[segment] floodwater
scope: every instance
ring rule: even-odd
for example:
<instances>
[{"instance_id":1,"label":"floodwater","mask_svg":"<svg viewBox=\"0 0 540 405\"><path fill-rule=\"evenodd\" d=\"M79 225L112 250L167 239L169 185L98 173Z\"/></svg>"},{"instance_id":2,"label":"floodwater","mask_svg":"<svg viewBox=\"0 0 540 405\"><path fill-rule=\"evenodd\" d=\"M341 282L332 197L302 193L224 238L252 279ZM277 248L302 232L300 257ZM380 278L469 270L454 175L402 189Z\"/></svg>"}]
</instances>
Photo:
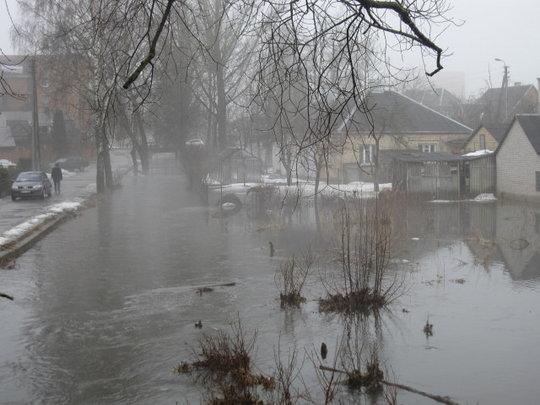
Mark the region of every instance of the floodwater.
<instances>
[{"instance_id":1,"label":"floodwater","mask_svg":"<svg viewBox=\"0 0 540 405\"><path fill-rule=\"evenodd\" d=\"M285 228L249 218L245 209L228 219L215 218L215 207L205 208L197 195L185 189L186 179L171 159L160 157L150 177L125 177L124 187L53 232L17 260L16 269L0 271L0 289L15 296L15 301L0 300L0 403L199 403L205 396L205 388L188 377L175 374L172 369L183 360L192 360L198 336L225 326L239 315L246 330L258 329L255 363L262 372L271 372L279 340L282 354L295 346L299 353L304 386L318 400L321 396L310 360L302 361L305 352L327 342L331 366L338 339L344 334L342 317L319 314L317 299L323 295L316 271L310 278L305 294L308 300L300 309L281 310L273 275L282 258L316 240L316 233L308 215L299 208ZM406 286L402 296L376 319L357 320L356 327L376 339L387 378L428 392L451 396L461 404L537 404L540 396L540 207L496 203L470 204L417 204L403 209L400 219L400 233L403 244L394 257ZM429 400L399 391L398 398L400 404L430 404ZM343 390L344 402L383 403ZM236 282L234 287L219 287L201 296L194 291L199 286ZM422 330L428 316L433 326L434 336L426 338ZM269 242L273 242L276 250L274 257L269 256ZM201 319L202 331L193 327Z\"/></svg>"}]
</instances>

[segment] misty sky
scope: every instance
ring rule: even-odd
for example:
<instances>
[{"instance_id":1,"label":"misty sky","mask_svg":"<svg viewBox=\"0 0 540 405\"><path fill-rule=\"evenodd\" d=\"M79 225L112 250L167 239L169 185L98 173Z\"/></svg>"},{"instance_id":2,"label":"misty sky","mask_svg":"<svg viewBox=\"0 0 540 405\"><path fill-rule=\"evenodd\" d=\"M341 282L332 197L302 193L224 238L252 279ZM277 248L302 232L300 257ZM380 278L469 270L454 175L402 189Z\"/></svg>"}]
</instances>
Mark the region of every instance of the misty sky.
<instances>
[{"instance_id":1,"label":"misty sky","mask_svg":"<svg viewBox=\"0 0 540 405\"><path fill-rule=\"evenodd\" d=\"M438 43L453 54L444 60L445 74L464 71L465 77L466 94L476 93L485 86L488 74L488 66L491 70L491 76L494 86L499 86L502 78L502 64L493 61L496 57L504 59L510 67L510 83L519 82L536 84L536 77L540 77L540 0L515 0L511 2L505 2L501 0L448 0L454 5L451 15L457 19L466 20L462 27L452 27L442 35ZM4 52L12 52L9 35L10 22L3 0L0 4L0 46ZM15 8L16 0L6 0L10 7ZM445 79L442 74L440 80Z\"/></svg>"}]
</instances>

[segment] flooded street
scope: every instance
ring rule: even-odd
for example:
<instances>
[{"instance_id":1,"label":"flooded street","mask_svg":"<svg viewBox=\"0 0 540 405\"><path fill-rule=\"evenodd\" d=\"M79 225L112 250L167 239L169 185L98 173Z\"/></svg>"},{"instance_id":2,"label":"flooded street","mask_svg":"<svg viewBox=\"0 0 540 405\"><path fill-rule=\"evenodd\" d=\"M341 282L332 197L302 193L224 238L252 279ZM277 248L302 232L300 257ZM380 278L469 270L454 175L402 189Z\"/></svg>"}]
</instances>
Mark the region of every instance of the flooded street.
<instances>
[{"instance_id":1,"label":"flooded street","mask_svg":"<svg viewBox=\"0 0 540 405\"><path fill-rule=\"evenodd\" d=\"M205 207L198 195L186 189L186 179L174 160L164 155L155 160L151 176L125 176L122 187L50 234L17 260L15 270L0 269L0 286L15 297L15 302L0 301L0 398L2 403L199 403L205 396L205 388L187 376L175 374L174 369L182 360L192 360L199 335L223 328L238 314L247 330L258 330L255 359L257 369L271 374L279 340L282 353L295 346L301 356L327 342L330 367L344 323L340 316L318 313L318 299L324 295L317 270L309 277L305 294L307 302L297 309L281 310L274 275L281 259L312 243L317 252L323 253L316 241L316 230L310 215L300 209L292 214L289 225L277 227L250 218L246 209L226 219L215 218L215 206ZM377 318L357 319L354 326L376 339L386 378L429 392L447 395L464 404L537 404L540 391L537 381L540 368L540 207L496 203L456 204L417 204L404 209L398 217L401 246L392 259L405 284L402 296ZM300 361L305 388L319 401L322 395L310 360ZM404 404L431 404L430 400L400 391L397 400ZM344 402L383 403L372 399L341 389ZM217 286L211 293L197 294L198 287L236 282L235 286ZM433 325L433 336L427 338L422 330L427 318ZM275 256L269 257L269 241L275 246ZM201 331L193 326L201 319Z\"/></svg>"}]
</instances>

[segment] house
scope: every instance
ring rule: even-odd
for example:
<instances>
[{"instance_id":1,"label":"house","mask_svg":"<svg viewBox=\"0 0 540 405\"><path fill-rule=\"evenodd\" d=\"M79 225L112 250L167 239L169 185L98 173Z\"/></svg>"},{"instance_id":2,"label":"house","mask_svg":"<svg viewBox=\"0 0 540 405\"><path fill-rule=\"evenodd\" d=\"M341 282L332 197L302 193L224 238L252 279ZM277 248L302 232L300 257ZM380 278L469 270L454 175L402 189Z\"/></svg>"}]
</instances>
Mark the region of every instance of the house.
<instances>
[{"instance_id":1,"label":"house","mask_svg":"<svg viewBox=\"0 0 540 405\"><path fill-rule=\"evenodd\" d=\"M472 129L404 95L391 90L377 93L372 93L365 99L365 111L360 111L354 105L338 131L344 139L342 153L333 157L331 171L335 181L348 183L354 181L373 181L373 174L375 170L375 155L378 143L381 157L385 150L415 150L427 153L455 153L456 149L455 144L457 140L463 142L471 136Z\"/></svg>"},{"instance_id":2,"label":"house","mask_svg":"<svg viewBox=\"0 0 540 405\"><path fill-rule=\"evenodd\" d=\"M497 193L502 197L516 198L540 202L540 114L521 114L515 116L506 133L502 139L496 151L497 179Z\"/></svg>"},{"instance_id":3,"label":"house","mask_svg":"<svg viewBox=\"0 0 540 405\"><path fill-rule=\"evenodd\" d=\"M72 58L39 55L31 58L25 55L0 55L1 73L10 90L10 94L0 95L0 125L8 126L15 141L17 155L15 161L31 156L33 116L33 66L35 66L36 91L41 155L44 160L51 160L57 158L52 141L55 135L53 130L55 117L62 116L62 125L67 136L65 142L71 152L82 153L84 148L88 154L93 150L93 144L83 142L91 129L89 114L89 109L79 89L73 84L65 70L68 64L77 64L80 68L77 80L83 77L84 68L78 59Z\"/></svg>"},{"instance_id":4,"label":"house","mask_svg":"<svg viewBox=\"0 0 540 405\"><path fill-rule=\"evenodd\" d=\"M524 85L518 82L513 85L506 88L491 88L485 91L479 99L472 103L467 104L464 108L464 121L468 126L477 127L483 124L492 125L502 124L510 122L516 114L524 114L537 113L539 100L538 91L533 84L528 84Z\"/></svg>"},{"instance_id":5,"label":"house","mask_svg":"<svg viewBox=\"0 0 540 405\"><path fill-rule=\"evenodd\" d=\"M506 132L508 125L506 124L495 124L491 125L487 124L483 124L478 127L466 141L463 147L463 152L467 153L484 150L495 151Z\"/></svg>"}]
</instances>

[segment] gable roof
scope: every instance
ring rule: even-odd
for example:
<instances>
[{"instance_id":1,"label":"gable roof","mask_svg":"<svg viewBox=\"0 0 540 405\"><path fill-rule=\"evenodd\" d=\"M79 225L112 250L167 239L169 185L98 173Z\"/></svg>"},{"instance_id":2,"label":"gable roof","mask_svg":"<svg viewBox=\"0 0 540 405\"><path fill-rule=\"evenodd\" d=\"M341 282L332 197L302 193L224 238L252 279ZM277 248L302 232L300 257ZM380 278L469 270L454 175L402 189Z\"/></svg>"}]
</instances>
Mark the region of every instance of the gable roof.
<instances>
[{"instance_id":1,"label":"gable roof","mask_svg":"<svg viewBox=\"0 0 540 405\"><path fill-rule=\"evenodd\" d=\"M472 129L402 94L392 91L385 91L378 93L370 93L366 98L364 103L371 116L375 133L382 134L431 134L467 135L471 133ZM372 128L370 121L365 112L359 110L353 105L352 112L340 128L341 131L346 126L352 127L360 132L371 132Z\"/></svg>"},{"instance_id":2,"label":"gable roof","mask_svg":"<svg viewBox=\"0 0 540 405\"><path fill-rule=\"evenodd\" d=\"M516 120L520 125L537 154L540 155L540 114L517 114L508 128L504 136L500 142L496 152L498 152L511 130Z\"/></svg>"},{"instance_id":3,"label":"gable roof","mask_svg":"<svg viewBox=\"0 0 540 405\"><path fill-rule=\"evenodd\" d=\"M404 91L405 95L424 105L434 109L438 111L438 107L459 106L461 103L458 97L449 91L443 88L430 88L428 89L409 89Z\"/></svg>"},{"instance_id":4,"label":"gable roof","mask_svg":"<svg viewBox=\"0 0 540 405\"><path fill-rule=\"evenodd\" d=\"M508 98L508 112L509 116L513 115L517 108L520 102L531 88L536 89L533 85L530 84L526 85L508 86L507 90ZM502 100L503 104L501 106L503 109L506 96L506 90L504 95L500 95L503 90L502 88L490 88L482 95L481 100L484 104L489 105L497 106L499 100L501 96L503 97Z\"/></svg>"},{"instance_id":5,"label":"gable roof","mask_svg":"<svg viewBox=\"0 0 540 405\"><path fill-rule=\"evenodd\" d=\"M510 125L506 124L480 124L474 131L468 139L466 140L465 145L483 128L485 128L495 139L499 144L503 140L508 129Z\"/></svg>"}]
</instances>

